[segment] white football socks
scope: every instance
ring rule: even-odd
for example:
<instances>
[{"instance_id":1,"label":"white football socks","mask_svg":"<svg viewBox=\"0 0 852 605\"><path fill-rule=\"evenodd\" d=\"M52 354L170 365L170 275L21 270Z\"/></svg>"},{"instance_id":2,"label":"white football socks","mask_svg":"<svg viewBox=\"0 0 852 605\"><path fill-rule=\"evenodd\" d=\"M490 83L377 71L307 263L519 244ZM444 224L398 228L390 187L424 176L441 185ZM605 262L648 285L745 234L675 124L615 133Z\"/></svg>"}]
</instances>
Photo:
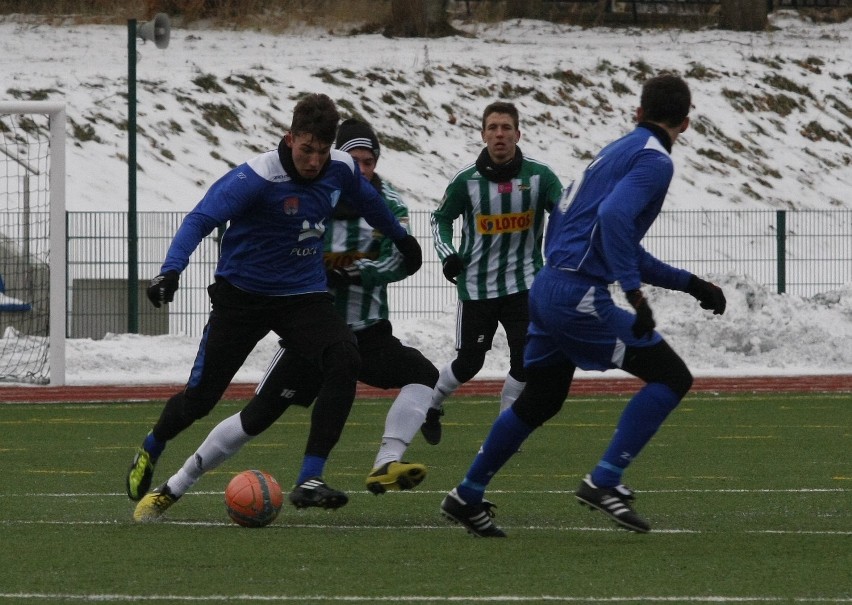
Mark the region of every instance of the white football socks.
<instances>
[{"instance_id":1,"label":"white football socks","mask_svg":"<svg viewBox=\"0 0 852 605\"><path fill-rule=\"evenodd\" d=\"M433 389L421 384L409 384L402 388L390 408L387 414L382 442L374 463L374 469L388 462L401 461L406 450L423 423L432 397Z\"/></svg>"},{"instance_id":2,"label":"white football socks","mask_svg":"<svg viewBox=\"0 0 852 605\"><path fill-rule=\"evenodd\" d=\"M222 421L214 427L193 455L186 460L182 468L167 481L168 488L176 497L180 497L196 483L204 473L217 467L234 454L253 438L243 430L239 412Z\"/></svg>"},{"instance_id":3,"label":"white football socks","mask_svg":"<svg viewBox=\"0 0 852 605\"><path fill-rule=\"evenodd\" d=\"M501 393L501 399L500 412L501 412L510 407L519 396L523 390L526 382L519 382L510 375L507 374Z\"/></svg>"},{"instance_id":4,"label":"white football socks","mask_svg":"<svg viewBox=\"0 0 852 605\"><path fill-rule=\"evenodd\" d=\"M433 391L431 399L431 407L436 409L441 407L444 401L454 392L458 389L461 384L456 378L451 369L452 363L449 363L442 367L439 373L439 378Z\"/></svg>"}]
</instances>

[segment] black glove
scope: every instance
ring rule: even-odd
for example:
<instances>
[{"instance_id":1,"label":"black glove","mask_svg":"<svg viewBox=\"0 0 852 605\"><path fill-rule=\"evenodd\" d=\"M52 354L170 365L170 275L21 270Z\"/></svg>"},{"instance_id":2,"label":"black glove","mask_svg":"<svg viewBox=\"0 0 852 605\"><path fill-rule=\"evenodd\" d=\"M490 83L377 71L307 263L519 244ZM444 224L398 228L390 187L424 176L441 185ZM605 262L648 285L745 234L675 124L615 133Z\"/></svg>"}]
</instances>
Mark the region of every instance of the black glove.
<instances>
[{"instance_id":1,"label":"black glove","mask_svg":"<svg viewBox=\"0 0 852 605\"><path fill-rule=\"evenodd\" d=\"M714 284L701 279L694 275L691 275L686 292L695 298L700 302L700 307L704 309L713 310L714 315L719 315L723 314L726 308L726 299L721 288Z\"/></svg>"},{"instance_id":2,"label":"black glove","mask_svg":"<svg viewBox=\"0 0 852 605\"><path fill-rule=\"evenodd\" d=\"M655 326L655 322L652 311L640 289L636 289L626 292L626 296L629 303L634 309L636 313L636 317L631 329L633 334L637 338L650 338L653 334Z\"/></svg>"},{"instance_id":3,"label":"black glove","mask_svg":"<svg viewBox=\"0 0 852 605\"><path fill-rule=\"evenodd\" d=\"M326 271L327 282L329 287L334 288L344 288L353 285L361 285L361 280L360 271L356 266L351 265L346 267L340 268L330 269Z\"/></svg>"},{"instance_id":4,"label":"black glove","mask_svg":"<svg viewBox=\"0 0 852 605\"><path fill-rule=\"evenodd\" d=\"M445 258L443 262L443 274L452 283L457 283L456 277L460 274L464 267L464 264L461 258L455 252Z\"/></svg>"},{"instance_id":5,"label":"black glove","mask_svg":"<svg viewBox=\"0 0 852 605\"><path fill-rule=\"evenodd\" d=\"M422 250L416 238L410 234L402 239L394 242L395 245L404 258L404 264L408 275L412 275L418 271L422 265Z\"/></svg>"},{"instance_id":6,"label":"black glove","mask_svg":"<svg viewBox=\"0 0 852 605\"><path fill-rule=\"evenodd\" d=\"M158 275L150 281L146 291L148 298L156 308L160 308L162 304L172 302L176 291L179 285L179 274L175 271L168 271Z\"/></svg>"}]
</instances>

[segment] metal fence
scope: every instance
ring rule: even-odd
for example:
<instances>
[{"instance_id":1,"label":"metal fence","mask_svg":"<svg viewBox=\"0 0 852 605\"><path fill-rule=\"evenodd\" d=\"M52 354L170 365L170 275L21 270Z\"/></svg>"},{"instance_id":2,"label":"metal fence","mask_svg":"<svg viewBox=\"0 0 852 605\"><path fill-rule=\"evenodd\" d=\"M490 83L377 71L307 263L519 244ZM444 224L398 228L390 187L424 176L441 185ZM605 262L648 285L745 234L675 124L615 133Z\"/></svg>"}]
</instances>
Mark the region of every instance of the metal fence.
<instances>
[{"instance_id":1,"label":"metal fence","mask_svg":"<svg viewBox=\"0 0 852 605\"><path fill-rule=\"evenodd\" d=\"M608 13L618 9L618 5L669 5L676 9L691 5L720 5L722 0L605 0L604 4ZM781 8L804 8L817 7L821 8L846 7L850 4L849 0L767 0L767 9L770 11ZM542 6L567 5L600 4L602 0L542 0ZM462 0L467 15L471 15L473 8L480 4L498 4L505 0Z\"/></svg>"},{"instance_id":2,"label":"metal fence","mask_svg":"<svg viewBox=\"0 0 852 605\"><path fill-rule=\"evenodd\" d=\"M467 0L457 3L462 14L470 17L475 9L482 7L513 6L509 13L513 17L565 20L573 22L635 23L646 22L655 23L672 22L679 25L694 25L704 22L709 25L717 22L722 6L722 0L544 0L536 6L519 2L511 3L504 0ZM766 0L767 13L784 9L816 9L825 10L848 9L851 0ZM694 18L684 20L685 16Z\"/></svg>"},{"instance_id":3,"label":"metal fence","mask_svg":"<svg viewBox=\"0 0 852 605\"><path fill-rule=\"evenodd\" d=\"M644 241L645 247L658 258L701 275L742 274L778 292L810 296L852 283L852 211L663 211ZM68 337L101 338L106 332L127 332L127 212L68 212L67 228ZM205 287L211 282L218 254L219 232L203 240L181 278L181 287L169 309L156 310L145 300L139 300L139 332L145 334L166 333L200 335L210 307ZM392 318L433 318L456 311L456 288L444 279L431 240L428 211L411 212L411 229L423 246L424 266L417 274L388 289ZM157 274L168 246L184 215L176 212L138 212L139 277L146 280ZM144 298L144 284L140 285L139 296Z\"/></svg>"}]
</instances>

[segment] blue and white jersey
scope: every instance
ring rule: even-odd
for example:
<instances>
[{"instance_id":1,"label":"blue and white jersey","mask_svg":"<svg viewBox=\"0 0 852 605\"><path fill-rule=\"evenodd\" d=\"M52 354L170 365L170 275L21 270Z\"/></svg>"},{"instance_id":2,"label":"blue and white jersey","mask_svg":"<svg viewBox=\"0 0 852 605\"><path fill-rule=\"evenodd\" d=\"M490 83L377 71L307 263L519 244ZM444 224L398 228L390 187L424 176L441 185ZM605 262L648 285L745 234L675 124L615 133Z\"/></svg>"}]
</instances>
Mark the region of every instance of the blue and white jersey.
<instances>
[{"instance_id":1,"label":"blue and white jersey","mask_svg":"<svg viewBox=\"0 0 852 605\"><path fill-rule=\"evenodd\" d=\"M642 124L632 132L605 147L588 166L581 177L567 188L557 208L552 212L545 239L546 264L566 274L603 285L619 282L624 292L639 288L643 282L675 290L684 290L691 273L666 264L645 251L640 242L660 212L673 174L673 165L670 155L653 125Z\"/></svg>"},{"instance_id":2,"label":"blue and white jersey","mask_svg":"<svg viewBox=\"0 0 852 605\"><path fill-rule=\"evenodd\" d=\"M229 223L221 243L221 254L216 271L217 276L248 292L266 295L288 295L327 291L323 260L324 236L327 224L339 199L343 197L375 228L394 241L406 236L406 231L394 217L380 195L364 178L349 153L332 150L329 163L319 177L310 182L294 181L283 167L277 151L272 149L234 168L213 184L200 202L185 218L172 241L161 271L181 271L187 266L190 256L204 237L219 225Z\"/></svg>"}]
</instances>

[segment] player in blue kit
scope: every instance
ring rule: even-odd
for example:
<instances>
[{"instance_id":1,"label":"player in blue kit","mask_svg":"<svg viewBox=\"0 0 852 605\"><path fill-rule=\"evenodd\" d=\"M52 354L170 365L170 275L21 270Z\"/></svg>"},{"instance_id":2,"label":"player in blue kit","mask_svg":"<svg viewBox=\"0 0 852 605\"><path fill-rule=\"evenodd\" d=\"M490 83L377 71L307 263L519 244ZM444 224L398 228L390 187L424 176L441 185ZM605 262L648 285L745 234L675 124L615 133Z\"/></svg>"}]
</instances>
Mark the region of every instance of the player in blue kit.
<instances>
[{"instance_id":1,"label":"player in blue kit","mask_svg":"<svg viewBox=\"0 0 852 605\"><path fill-rule=\"evenodd\" d=\"M640 242L661 210L673 173L671 146L688 127L691 95L685 80L665 73L649 80L643 86L635 130L605 147L567 190L551 217L545 240L546 265L535 278L529 297L530 322L524 356L528 382L515 403L497 418L462 482L448 493L441 504L442 515L465 526L471 535L504 538L505 533L493 523L493 504L483 498L487 485L533 431L561 411L577 367L587 370L622 369L647 383L628 401L609 445L592 471L583 479L574 496L583 504L601 511L625 529L647 533L651 526L632 509L633 492L622 483L622 474L690 389L693 377L683 361L656 331L653 313L641 289L642 283L689 293L714 314L723 314L727 302L720 288L684 270L667 265L644 250ZM618 282L634 312L618 307L610 297L609 285Z\"/></svg>"},{"instance_id":2,"label":"player in blue kit","mask_svg":"<svg viewBox=\"0 0 852 605\"><path fill-rule=\"evenodd\" d=\"M156 307L172 301L182 272L200 241L217 226L227 223L213 285L208 287L212 308L186 388L169 399L156 423L139 448L125 478L129 499L140 500L150 488L155 463L169 441L212 410L256 344L272 330L287 349L320 370L321 380L313 412L324 421L311 431L301 474L311 478L298 487L302 506L322 506L335 500L321 497L330 489L321 478L326 458L338 440L354 400L361 358L353 335L327 291L323 251L325 228L342 196L371 225L391 240L400 252L409 275L419 269L422 261L421 247L392 214L379 193L363 177L350 154L332 149L339 121L338 111L328 96L314 93L301 99L295 107L290 128L276 150L266 152L233 169L217 181L184 220L171 243L159 275L152 280L146 294ZM242 427L251 434L255 427Z\"/></svg>"},{"instance_id":3,"label":"player in blue kit","mask_svg":"<svg viewBox=\"0 0 852 605\"><path fill-rule=\"evenodd\" d=\"M381 444L372 470L366 479L366 488L373 493L413 489L426 477L426 465L402 461L402 457L424 421L438 375L438 369L416 349L406 346L393 335L388 306L388 284L404 279L407 275L402 256L389 240L378 233L342 198L326 228L324 255L329 291L334 295L336 311L346 320L357 340L362 362L358 380L375 387L400 389L387 414ZM177 472L139 501L133 515L135 521L144 523L156 521L207 473L217 468L273 423L291 406L312 406L322 382L321 372L307 360L286 349L280 349L257 387L255 395L242 410L218 423ZM389 208L405 227L408 223L408 209L393 186L375 171L381 150L378 139L370 124L356 119L347 119L338 128L336 148L353 156L363 175L381 194ZM296 507L315 506L331 509L345 505L349 498L344 492L332 489L307 490L305 484L312 476L308 474L296 478L297 488L288 496ZM311 434L325 426L325 418L312 413L308 445L312 440Z\"/></svg>"},{"instance_id":4,"label":"player in blue kit","mask_svg":"<svg viewBox=\"0 0 852 605\"><path fill-rule=\"evenodd\" d=\"M406 278L404 259L389 239L376 232L342 197L325 231L324 258L329 291L333 293L336 311L346 320L357 340L361 358L360 381L375 387L400 389L387 414L382 441L372 470L366 480L366 488L374 494L415 488L426 476L426 465L402 461L402 456L424 421L438 374L437 368L416 349L406 346L393 336L388 307L388 284ZM217 468L273 423L291 406L312 406L322 383L322 373L311 362L288 350L280 349L257 387L255 395L242 410L218 423L177 472L139 501L133 515L135 521L144 523L157 521L206 473ZM380 192L388 207L405 227L408 223L408 209L393 186L375 172L381 149L378 139L370 124L349 118L338 129L336 148L353 156L365 178ZM307 490L315 470L303 469L289 498L296 507L315 506L328 509L338 508L348 503L348 495L332 488ZM313 408L308 441L309 449L314 431L322 430L326 422Z\"/></svg>"}]
</instances>

